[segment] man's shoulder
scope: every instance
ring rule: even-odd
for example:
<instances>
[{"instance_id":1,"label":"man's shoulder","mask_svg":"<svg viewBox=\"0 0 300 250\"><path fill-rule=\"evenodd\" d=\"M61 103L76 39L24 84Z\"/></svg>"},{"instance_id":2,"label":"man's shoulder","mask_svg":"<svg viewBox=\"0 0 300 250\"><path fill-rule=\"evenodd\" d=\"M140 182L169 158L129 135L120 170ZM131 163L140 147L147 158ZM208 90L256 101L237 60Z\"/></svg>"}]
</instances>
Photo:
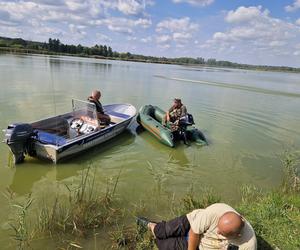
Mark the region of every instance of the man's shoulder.
<instances>
[{"instance_id":1,"label":"man's shoulder","mask_svg":"<svg viewBox=\"0 0 300 250\"><path fill-rule=\"evenodd\" d=\"M217 214L222 215L227 212L234 211L232 212L236 212L232 207L224 203L215 203L205 208L201 209L196 209L189 213L190 214L196 214L206 212L204 213L211 214Z\"/></svg>"},{"instance_id":2,"label":"man's shoulder","mask_svg":"<svg viewBox=\"0 0 300 250\"><path fill-rule=\"evenodd\" d=\"M167 110L170 112L172 112L174 109L174 107L172 106Z\"/></svg>"},{"instance_id":3,"label":"man's shoulder","mask_svg":"<svg viewBox=\"0 0 300 250\"><path fill-rule=\"evenodd\" d=\"M253 250L257 249L257 241L256 237L255 232L251 225L247 220L245 223L245 225L241 233L241 237L233 243L239 246L239 249L244 250Z\"/></svg>"},{"instance_id":4,"label":"man's shoulder","mask_svg":"<svg viewBox=\"0 0 300 250\"><path fill-rule=\"evenodd\" d=\"M223 203L215 203L211 205L206 208L206 210L210 211L211 212L215 212L223 214L227 212L235 212L237 213L234 208L233 209L230 205Z\"/></svg>"},{"instance_id":5,"label":"man's shoulder","mask_svg":"<svg viewBox=\"0 0 300 250\"><path fill-rule=\"evenodd\" d=\"M87 100L88 101L94 103L95 103L95 101L92 97L88 97Z\"/></svg>"}]
</instances>

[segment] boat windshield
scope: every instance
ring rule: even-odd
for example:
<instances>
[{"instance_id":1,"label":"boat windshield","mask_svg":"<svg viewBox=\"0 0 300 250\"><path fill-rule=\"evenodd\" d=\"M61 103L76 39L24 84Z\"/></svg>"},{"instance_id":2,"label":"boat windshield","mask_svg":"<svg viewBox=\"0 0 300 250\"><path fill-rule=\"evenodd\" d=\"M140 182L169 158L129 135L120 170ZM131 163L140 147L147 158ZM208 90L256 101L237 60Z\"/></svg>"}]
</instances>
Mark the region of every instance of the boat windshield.
<instances>
[{"instance_id":1,"label":"boat windshield","mask_svg":"<svg viewBox=\"0 0 300 250\"><path fill-rule=\"evenodd\" d=\"M97 117L96 107L95 104L87 101L78 100L76 99L72 99L72 105L73 117L83 117L96 121L98 120Z\"/></svg>"}]
</instances>

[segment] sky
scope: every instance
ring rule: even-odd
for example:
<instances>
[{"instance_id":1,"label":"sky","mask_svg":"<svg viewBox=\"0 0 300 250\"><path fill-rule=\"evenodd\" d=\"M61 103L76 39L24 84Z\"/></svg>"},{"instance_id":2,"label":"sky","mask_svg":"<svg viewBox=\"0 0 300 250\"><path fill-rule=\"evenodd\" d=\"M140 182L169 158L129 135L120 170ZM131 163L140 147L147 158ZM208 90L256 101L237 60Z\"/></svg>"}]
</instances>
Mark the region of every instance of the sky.
<instances>
[{"instance_id":1,"label":"sky","mask_svg":"<svg viewBox=\"0 0 300 250\"><path fill-rule=\"evenodd\" d=\"M0 0L0 36L17 37L37 41L47 41L49 37L54 38L59 38L63 43L90 46L97 44L106 44L112 47L115 51L157 56L176 57L188 56L193 57L215 58L219 60L228 60L241 63L294 66L300 68L300 0L203 0Z\"/></svg>"}]
</instances>

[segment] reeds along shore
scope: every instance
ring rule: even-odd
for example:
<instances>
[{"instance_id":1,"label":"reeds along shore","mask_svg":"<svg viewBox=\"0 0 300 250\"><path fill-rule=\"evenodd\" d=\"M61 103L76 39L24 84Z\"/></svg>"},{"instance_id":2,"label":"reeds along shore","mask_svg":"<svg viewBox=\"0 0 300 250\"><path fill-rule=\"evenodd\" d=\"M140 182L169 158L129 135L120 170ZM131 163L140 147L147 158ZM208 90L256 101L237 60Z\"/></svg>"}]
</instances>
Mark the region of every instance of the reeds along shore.
<instances>
[{"instance_id":1,"label":"reeds along shore","mask_svg":"<svg viewBox=\"0 0 300 250\"><path fill-rule=\"evenodd\" d=\"M96 168L88 167L72 185L60 184L60 191L50 200L45 197L34 198L30 195L21 203L16 203L12 191L8 191L6 195L14 212L14 216L9 222L13 242L20 249L32 249L41 240L53 241L54 247L62 249L76 249L83 248L86 241L94 242L93 248L98 250L97 239L100 234L107 239L106 244L112 248L137 249L155 249L154 241L150 234L143 229L136 227L134 216L144 214L151 217L151 213L143 201L139 201L135 204L128 204L124 208L124 203L118 193L118 184L122 174L122 170L113 178L108 179L104 189L99 187L96 176ZM253 186L245 186L241 188L241 201L234 207L249 220L255 230L258 240L258 249L300 249L300 203L299 152L294 153L286 152L282 155L283 177L281 186L274 190L265 192ZM179 197L175 194L165 196L169 197L166 203L170 218L184 214L196 208L203 208L215 202L227 202L210 189L204 189L200 196L191 189L184 196ZM163 177L157 172L153 174L156 185L151 191L153 197L162 195L164 188ZM148 171L155 171L152 165Z\"/></svg>"}]
</instances>

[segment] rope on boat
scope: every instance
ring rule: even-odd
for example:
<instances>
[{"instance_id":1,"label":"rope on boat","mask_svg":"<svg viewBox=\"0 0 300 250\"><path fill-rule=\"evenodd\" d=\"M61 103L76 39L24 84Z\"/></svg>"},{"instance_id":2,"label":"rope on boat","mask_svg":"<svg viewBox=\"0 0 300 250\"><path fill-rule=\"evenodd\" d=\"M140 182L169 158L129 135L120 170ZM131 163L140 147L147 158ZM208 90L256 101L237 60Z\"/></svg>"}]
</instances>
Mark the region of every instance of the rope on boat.
<instances>
[{"instance_id":1,"label":"rope on boat","mask_svg":"<svg viewBox=\"0 0 300 250\"><path fill-rule=\"evenodd\" d=\"M52 94L52 98L54 110L54 116L56 117L57 112L56 103L55 91L55 87L53 77L53 73L50 60L48 61L50 62L49 66L50 64L50 69L51 73L50 74L51 78ZM58 122L56 118L55 120L55 124L56 122L55 129L58 129ZM58 145L58 140L56 137L55 144L57 147Z\"/></svg>"}]
</instances>

